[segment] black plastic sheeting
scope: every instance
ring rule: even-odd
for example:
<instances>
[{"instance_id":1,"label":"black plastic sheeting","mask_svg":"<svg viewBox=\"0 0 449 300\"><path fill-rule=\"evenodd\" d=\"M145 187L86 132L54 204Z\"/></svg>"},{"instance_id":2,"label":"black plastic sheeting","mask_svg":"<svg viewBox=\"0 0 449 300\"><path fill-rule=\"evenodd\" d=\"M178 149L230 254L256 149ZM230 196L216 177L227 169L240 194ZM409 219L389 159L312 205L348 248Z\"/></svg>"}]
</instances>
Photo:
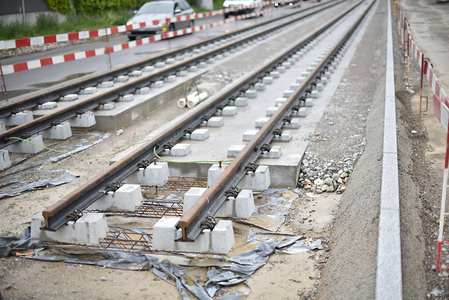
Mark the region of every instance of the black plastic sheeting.
<instances>
[{"instance_id":1,"label":"black plastic sheeting","mask_svg":"<svg viewBox=\"0 0 449 300\"><path fill-rule=\"evenodd\" d=\"M30 191L53 187L68 183L79 177L79 176L74 174L69 171L65 170L55 170L53 171L39 171L24 173L18 175L10 179L13 180L7 184L12 186L9 190L0 191L0 199L10 197L14 197ZM33 174L38 174L41 176L52 176L56 175L58 176L43 179L28 183L26 179L21 179Z\"/></svg>"},{"instance_id":2,"label":"black plastic sheeting","mask_svg":"<svg viewBox=\"0 0 449 300\"><path fill-rule=\"evenodd\" d=\"M31 229L31 227L28 227L19 234L15 236L0 236L0 257L5 258L3 257L8 257L12 252L21 251L27 250L29 248Z\"/></svg>"},{"instance_id":3,"label":"black plastic sheeting","mask_svg":"<svg viewBox=\"0 0 449 300\"><path fill-rule=\"evenodd\" d=\"M208 280L202 287L187 274L185 268L176 266L166 260L162 261L148 254L116 252L106 252L92 251L90 255L79 256L57 255L38 255L43 248L34 249L35 256L26 258L44 261L56 261L74 264L85 264L123 270L139 271L152 269L153 274L175 286L183 300L190 299L189 292L202 300L212 299L218 290L222 287L243 283L260 268L266 264L270 256L275 253L292 254L301 252L327 249L322 245L321 240L317 240L309 245L305 245L304 236L292 236L279 241L268 240L258 245L255 249L235 255L229 259L230 265L220 268L211 268L207 273ZM30 249L30 226L19 235L10 237L6 236L0 236L0 257L6 257L13 254L17 251L24 251ZM229 295L220 298L230 300L244 299L249 294L241 293Z\"/></svg>"}]
</instances>

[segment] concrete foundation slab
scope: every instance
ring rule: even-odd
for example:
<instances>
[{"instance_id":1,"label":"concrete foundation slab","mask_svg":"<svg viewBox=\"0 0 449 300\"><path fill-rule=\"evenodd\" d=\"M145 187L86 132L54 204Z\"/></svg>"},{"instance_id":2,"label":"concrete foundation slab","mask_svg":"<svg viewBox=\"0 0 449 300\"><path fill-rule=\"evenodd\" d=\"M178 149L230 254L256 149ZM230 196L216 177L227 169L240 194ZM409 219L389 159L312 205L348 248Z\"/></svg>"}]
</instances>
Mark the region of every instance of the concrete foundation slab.
<instances>
[{"instance_id":1,"label":"concrete foundation slab","mask_svg":"<svg viewBox=\"0 0 449 300\"><path fill-rule=\"evenodd\" d=\"M45 218L39 213L34 215L31 222L31 240L45 241L87 245L98 245L101 239L107 237L108 227L105 215L101 213L87 213L78 220L76 222L70 221L65 225L56 231L54 232L39 229L45 225Z\"/></svg>"},{"instance_id":2,"label":"concrete foundation slab","mask_svg":"<svg viewBox=\"0 0 449 300\"><path fill-rule=\"evenodd\" d=\"M103 211L135 211L137 206L141 205L143 199L140 185L136 184L125 184L114 192L110 192L99 199L96 202L89 206L89 209Z\"/></svg>"}]
</instances>

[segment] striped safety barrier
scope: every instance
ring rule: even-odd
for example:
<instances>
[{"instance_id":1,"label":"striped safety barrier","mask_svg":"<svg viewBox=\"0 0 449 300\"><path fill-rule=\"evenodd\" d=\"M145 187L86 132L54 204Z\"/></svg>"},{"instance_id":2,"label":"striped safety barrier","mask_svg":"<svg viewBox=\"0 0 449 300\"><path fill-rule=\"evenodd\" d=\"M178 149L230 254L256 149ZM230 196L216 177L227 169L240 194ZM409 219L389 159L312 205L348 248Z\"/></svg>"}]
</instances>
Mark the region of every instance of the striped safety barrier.
<instances>
[{"instance_id":1,"label":"striped safety barrier","mask_svg":"<svg viewBox=\"0 0 449 300\"><path fill-rule=\"evenodd\" d=\"M258 15L289 8L288 6L284 8L272 8L253 13L236 16L217 22L185 29L164 33L113 46L100 48L61 55L23 62L15 64L2 66L3 75L15 73L38 68L46 66L68 62L87 58L121 51L165 39L184 35L229 23L239 20L257 16Z\"/></svg>"},{"instance_id":2,"label":"striped safety barrier","mask_svg":"<svg viewBox=\"0 0 449 300\"><path fill-rule=\"evenodd\" d=\"M256 4L244 6L237 6L209 12L196 13L191 15L155 20L148 22L135 23L128 25L121 25L119 26L101 29L67 33L18 39L12 40L0 40L0 50L5 49L9 49L54 43L71 41L92 38L99 37L121 33L131 30L159 24L200 19L213 16L221 15L225 13L232 12L247 7L253 8L271 4L287 2L289 0L280 0L278 1L267 1L262 4Z\"/></svg>"}]
</instances>

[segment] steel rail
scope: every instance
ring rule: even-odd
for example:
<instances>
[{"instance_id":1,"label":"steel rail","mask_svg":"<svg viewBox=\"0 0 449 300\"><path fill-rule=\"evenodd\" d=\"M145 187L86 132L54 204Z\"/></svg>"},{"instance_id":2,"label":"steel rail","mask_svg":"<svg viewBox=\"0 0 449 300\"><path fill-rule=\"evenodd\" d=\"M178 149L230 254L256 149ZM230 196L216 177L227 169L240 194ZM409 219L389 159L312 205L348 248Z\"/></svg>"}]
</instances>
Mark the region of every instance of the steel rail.
<instances>
[{"instance_id":1,"label":"steel rail","mask_svg":"<svg viewBox=\"0 0 449 300\"><path fill-rule=\"evenodd\" d=\"M217 54L226 52L242 44L300 20L311 16L341 2L336 2L319 10L313 11L300 17L253 34L238 41L236 41L173 65L158 72L153 73L117 88L113 88L99 95L77 102L70 106L55 111L18 126L16 126L0 134L0 150L21 140L10 138L17 137L25 139L44 130L70 119L83 112L93 110L98 107L103 103L111 102L118 99L119 95L131 93L140 88L151 84L151 83L176 73L181 70L207 59ZM160 61L164 58L172 57L177 54L183 53L194 48L205 44L202 42L193 46L189 46L177 51L173 51L169 54L165 54L149 60L144 63L139 62L131 65L126 68L127 72L135 69L139 66L146 64L150 61ZM82 84L88 86L87 82L91 79L81 80L81 83L76 85L78 90ZM111 78L112 74L119 75L118 71L107 73L107 77ZM17 108L16 103L11 103L9 106ZM3 107L0 111L0 118L4 109ZM220 37L222 38L227 37L228 33ZM297 12L288 15L291 16L299 13ZM214 41L219 38L213 38ZM36 101L35 98L31 103ZM272 20L266 22L274 22Z\"/></svg>"},{"instance_id":2,"label":"steel rail","mask_svg":"<svg viewBox=\"0 0 449 300\"><path fill-rule=\"evenodd\" d=\"M295 48L290 51L285 51L273 59L269 63L245 76L240 80L233 83L228 89L224 89L215 96L197 106L195 109L189 111L180 117L177 125L171 126L163 130L154 136L152 140L147 142L137 149L133 151L128 155L107 168L102 172L90 180L84 185L76 189L52 205L42 212L45 219L45 225L42 229L55 231L68 222L67 216L71 215L76 210L83 210L100 198L105 187L113 182L121 182L138 169L142 162L148 162L155 158L154 152L161 155L166 146L179 140L185 135L186 130L200 126L203 122L211 117L218 111L251 86L258 82L267 74L288 58L293 51L303 46L334 24L337 20L333 22L312 33L301 42L297 44Z\"/></svg>"},{"instance_id":3,"label":"steel rail","mask_svg":"<svg viewBox=\"0 0 449 300\"><path fill-rule=\"evenodd\" d=\"M6 103L0 106L0 119L8 117L13 113L25 110L30 110L41 104L51 101L57 101L61 95L73 94L79 92L82 87L96 86L100 82L107 81L118 76L125 75L133 71L141 68L149 64L153 64L160 61L164 61L168 58L183 54L192 50L225 38L240 34L244 32L252 30L255 28L276 22L282 19L288 18L294 15L299 14L321 7L325 9L341 2L341 0L333 3L323 3L287 14L276 19L268 20L255 25L224 34L219 36L210 38L200 42L177 49L165 52L152 58L146 59L121 67L101 72L64 85L46 91L37 95L32 95L23 99Z\"/></svg>"},{"instance_id":4,"label":"steel rail","mask_svg":"<svg viewBox=\"0 0 449 300\"><path fill-rule=\"evenodd\" d=\"M300 105L300 101L305 98L308 92L307 89L317 82L324 73L324 71L333 61L338 52L351 36L358 27L374 3L374 0L363 14L346 33L344 37L321 62L294 93L287 100L269 120L258 132L256 136L252 139L232 162L226 167L222 173L181 219L176 226L182 229L182 234L181 241L194 241L203 230L202 226L207 217L214 215L229 197L226 193L236 186L247 173L245 168L248 164L257 160L263 151L263 145L271 142L274 136L274 130L282 127L285 122L285 117L292 115L295 111L293 108ZM355 8L354 7L337 18L339 19Z\"/></svg>"}]
</instances>

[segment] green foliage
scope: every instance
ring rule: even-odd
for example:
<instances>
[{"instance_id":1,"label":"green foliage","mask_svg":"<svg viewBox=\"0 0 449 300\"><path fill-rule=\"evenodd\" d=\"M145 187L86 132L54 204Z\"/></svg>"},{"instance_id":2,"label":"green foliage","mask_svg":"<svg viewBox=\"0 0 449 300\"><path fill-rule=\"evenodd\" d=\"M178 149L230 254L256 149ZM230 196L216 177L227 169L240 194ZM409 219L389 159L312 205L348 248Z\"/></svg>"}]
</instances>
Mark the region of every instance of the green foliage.
<instances>
[{"instance_id":1,"label":"green foliage","mask_svg":"<svg viewBox=\"0 0 449 300\"><path fill-rule=\"evenodd\" d=\"M80 13L88 15L96 15L107 11L111 11L115 12L130 9L136 9L142 5L146 1L140 0L75 0L75 5L77 13Z\"/></svg>"},{"instance_id":2,"label":"green foliage","mask_svg":"<svg viewBox=\"0 0 449 300\"><path fill-rule=\"evenodd\" d=\"M63 14L75 13L75 10L70 0L46 0L46 3L49 9L53 11L57 11Z\"/></svg>"}]
</instances>

